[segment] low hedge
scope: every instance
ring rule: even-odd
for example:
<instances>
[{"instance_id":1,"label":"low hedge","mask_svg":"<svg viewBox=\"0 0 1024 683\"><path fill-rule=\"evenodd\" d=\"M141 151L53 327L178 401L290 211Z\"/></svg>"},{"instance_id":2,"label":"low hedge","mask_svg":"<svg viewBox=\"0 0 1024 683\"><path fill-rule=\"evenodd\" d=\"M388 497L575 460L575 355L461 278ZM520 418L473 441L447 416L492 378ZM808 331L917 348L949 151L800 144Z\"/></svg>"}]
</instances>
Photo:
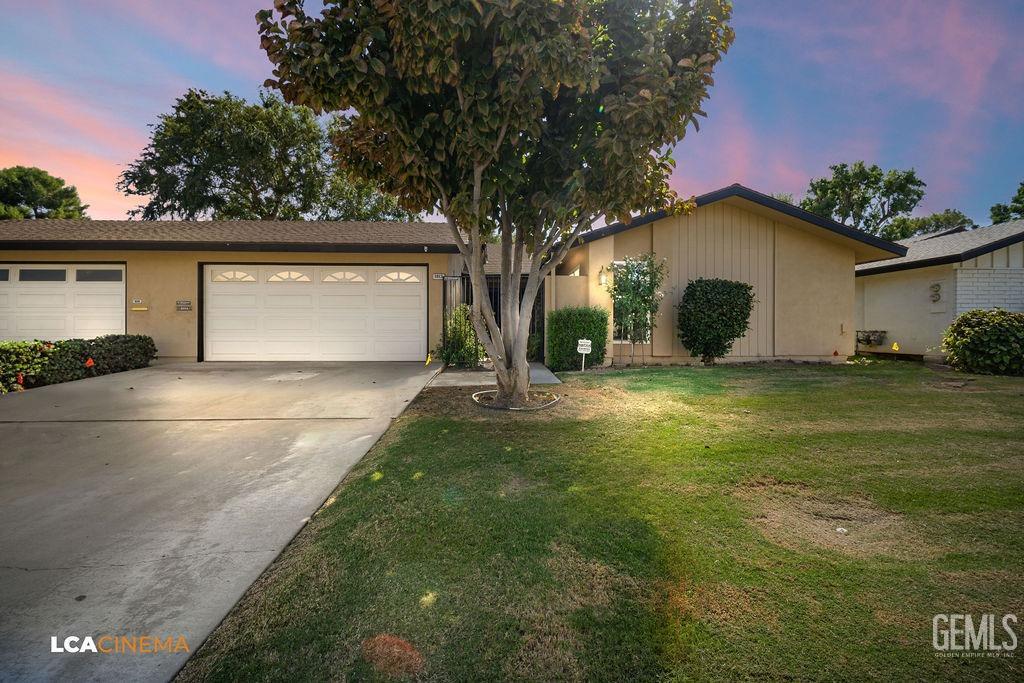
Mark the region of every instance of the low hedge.
<instances>
[{"instance_id":1,"label":"low hedge","mask_svg":"<svg viewBox=\"0 0 1024 683\"><path fill-rule=\"evenodd\" d=\"M598 307L567 307L548 312L547 320L547 336L548 366L555 371L580 369L581 355L576 351L578 339L590 339L592 343L592 352L587 355L587 366L597 366L604 362L606 351L609 313L606 309Z\"/></svg>"},{"instance_id":2,"label":"low hedge","mask_svg":"<svg viewBox=\"0 0 1024 683\"><path fill-rule=\"evenodd\" d=\"M26 342L0 341L0 394L27 388L58 383L145 367L156 357L157 350L151 337L143 335L108 335L92 339L72 339L53 342L37 341Z\"/></svg>"},{"instance_id":3,"label":"low hedge","mask_svg":"<svg viewBox=\"0 0 1024 683\"><path fill-rule=\"evenodd\" d=\"M1012 312L997 308L992 310L978 309L970 310L958 316L944 334L943 349L947 355L947 362L957 369L978 374L1024 375L1024 313Z\"/></svg>"}]
</instances>

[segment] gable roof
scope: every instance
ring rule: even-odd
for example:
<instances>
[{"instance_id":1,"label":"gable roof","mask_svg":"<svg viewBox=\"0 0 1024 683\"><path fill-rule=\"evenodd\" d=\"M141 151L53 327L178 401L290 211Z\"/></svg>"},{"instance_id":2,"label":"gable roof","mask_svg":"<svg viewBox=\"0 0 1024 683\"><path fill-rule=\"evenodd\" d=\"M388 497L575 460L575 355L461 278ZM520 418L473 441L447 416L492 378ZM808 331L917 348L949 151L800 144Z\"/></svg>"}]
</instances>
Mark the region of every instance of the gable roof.
<instances>
[{"instance_id":1,"label":"gable roof","mask_svg":"<svg viewBox=\"0 0 1024 683\"><path fill-rule=\"evenodd\" d=\"M211 221L162 221L51 219L0 221L0 249L93 249L251 251L396 252L427 252L458 253L446 222L430 222L302 221L223 220Z\"/></svg>"},{"instance_id":2,"label":"gable roof","mask_svg":"<svg viewBox=\"0 0 1024 683\"><path fill-rule=\"evenodd\" d=\"M1024 219L971 230L955 230L933 235L914 236L900 242L908 247L908 253L902 257L856 266L856 275L861 276L965 261L1024 240Z\"/></svg>"},{"instance_id":3,"label":"gable roof","mask_svg":"<svg viewBox=\"0 0 1024 683\"><path fill-rule=\"evenodd\" d=\"M907 247L891 242L857 229L807 211L801 208L736 183L732 185L695 197L697 208L726 199L735 198L746 200L798 220L824 229L836 234L899 256L906 255ZM590 231L581 235L579 239L581 244L609 236L665 218L669 215L668 211L662 210L633 219L627 224L620 222Z\"/></svg>"}]
</instances>

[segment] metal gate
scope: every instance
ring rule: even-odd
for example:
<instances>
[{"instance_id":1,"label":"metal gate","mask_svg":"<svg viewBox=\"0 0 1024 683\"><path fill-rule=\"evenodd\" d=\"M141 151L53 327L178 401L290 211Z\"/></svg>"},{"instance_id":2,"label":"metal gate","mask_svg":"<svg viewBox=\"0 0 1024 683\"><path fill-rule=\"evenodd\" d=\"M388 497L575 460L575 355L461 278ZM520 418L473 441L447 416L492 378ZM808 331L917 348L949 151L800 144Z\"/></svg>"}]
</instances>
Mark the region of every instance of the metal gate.
<instances>
[{"instance_id":1,"label":"metal gate","mask_svg":"<svg viewBox=\"0 0 1024 683\"><path fill-rule=\"evenodd\" d=\"M472 286L468 275L464 274L458 278L446 278L444 289L444 312L446 320L452 309L461 304L471 305L473 300ZM530 360L542 360L544 347L544 303L545 285L543 281L535 301L530 326L530 335L536 339ZM500 327L501 315L501 291L499 275L486 275L488 293L495 316ZM525 288L526 278L522 278L520 286L520 297Z\"/></svg>"}]
</instances>

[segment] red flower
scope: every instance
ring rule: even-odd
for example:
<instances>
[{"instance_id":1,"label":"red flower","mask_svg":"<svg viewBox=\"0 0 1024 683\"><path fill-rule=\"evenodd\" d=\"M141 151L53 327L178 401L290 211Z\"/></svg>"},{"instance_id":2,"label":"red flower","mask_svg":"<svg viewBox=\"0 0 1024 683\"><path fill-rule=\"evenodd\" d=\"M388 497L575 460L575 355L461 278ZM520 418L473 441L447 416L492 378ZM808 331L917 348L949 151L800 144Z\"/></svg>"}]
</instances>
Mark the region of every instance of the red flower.
<instances>
[{"instance_id":1,"label":"red flower","mask_svg":"<svg viewBox=\"0 0 1024 683\"><path fill-rule=\"evenodd\" d=\"M90 368L92 368L95 364L94 360L90 357L85 361L85 367Z\"/></svg>"},{"instance_id":2,"label":"red flower","mask_svg":"<svg viewBox=\"0 0 1024 683\"><path fill-rule=\"evenodd\" d=\"M19 372L16 375L16 381L18 385L23 385L24 383L24 377L23 373Z\"/></svg>"}]
</instances>

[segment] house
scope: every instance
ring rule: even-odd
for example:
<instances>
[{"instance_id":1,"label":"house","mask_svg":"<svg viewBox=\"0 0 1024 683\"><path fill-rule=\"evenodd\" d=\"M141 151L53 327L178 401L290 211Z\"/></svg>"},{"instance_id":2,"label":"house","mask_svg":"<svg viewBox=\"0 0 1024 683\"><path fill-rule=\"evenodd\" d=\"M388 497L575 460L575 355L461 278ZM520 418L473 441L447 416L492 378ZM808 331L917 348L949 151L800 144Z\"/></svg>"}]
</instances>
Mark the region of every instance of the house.
<instances>
[{"instance_id":1,"label":"house","mask_svg":"<svg viewBox=\"0 0 1024 683\"><path fill-rule=\"evenodd\" d=\"M117 333L152 335L163 359L220 361L367 360L421 360L440 343L446 292L463 271L462 259L444 223L38 220L0 222L0 339L55 339ZM736 184L698 198L696 212L681 216L658 213L588 232L544 285L544 309L583 304L611 306L603 281L613 260L651 250L669 261L668 293L645 356L656 362L690 362L675 336L674 306L689 278L714 275L753 283L757 300L749 334L734 349L735 360L786 358L819 360L846 356L854 351L854 264L904 255L904 248L812 214Z\"/></svg>"},{"instance_id":2,"label":"house","mask_svg":"<svg viewBox=\"0 0 1024 683\"><path fill-rule=\"evenodd\" d=\"M814 214L737 184L697 197L695 212L678 216L659 212L587 232L558 267L546 287L546 308L551 309L569 305L597 305L612 309L605 285L609 266L615 261L649 252L666 261L665 298L657 315L651 343L637 346L636 358L650 364L697 363L678 340L676 306L689 280L705 276L738 280L752 284L756 300L747 334L736 342L728 359L736 362L778 359L832 361L855 353L854 265L904 255L906 248ZM633 352L628 344L614 343L614 363L628 363Z\"/></svg>"},{"instance_id":3,"label":"house","mask_svg":"<svg viewBox=\"0 0 1024 683\"><path fill-rule=\"evenodd\" d=\"M1024 311L1024 219L971 230L957 229L937 234L912 237L901 242L908 250L905 256L857 266L856 273L857 329L875 333L873 338L858 346L863 351L878 351L918 357L941 357L941 342L943 333L958 314L971 309L1000 307L1011 311Z\"/></svg>"}]
</instances>

